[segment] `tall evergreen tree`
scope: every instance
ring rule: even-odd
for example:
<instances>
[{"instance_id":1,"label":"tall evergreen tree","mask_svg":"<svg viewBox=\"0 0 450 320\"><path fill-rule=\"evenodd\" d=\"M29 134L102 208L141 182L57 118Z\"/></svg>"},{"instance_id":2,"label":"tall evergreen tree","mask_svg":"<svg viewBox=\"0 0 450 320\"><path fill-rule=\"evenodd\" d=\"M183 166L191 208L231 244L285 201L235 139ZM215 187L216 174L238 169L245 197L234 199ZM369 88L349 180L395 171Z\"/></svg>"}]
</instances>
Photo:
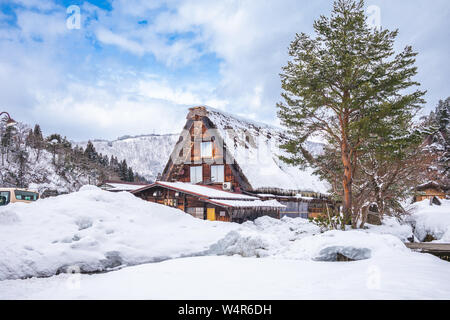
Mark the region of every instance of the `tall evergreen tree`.
<instances>
[{"instance_id":1,"label":"tall evergreen tree","mask_svg":"<svg viewBox=\"0 0 450 320\"><path fill-rule=\"evenodd\" d=\"M132 182L135 180L135 176L133 171L132 168L133 167L130 167L128 168L127 181Z\"/></svg>"},{"instance_id":2,"label":"tall evergreen tree","mask_svg":"<svg viewBox=\"0 0 450 320\"><path fill-rule=\"evenodd\" d=\"M291 133L290 140L282 147L291 155L281 159L292 164L303 165L307 163L317 168L321 165L305 148L305 141L312 136L321 136L339 152L335 155L342 170L339 180L342 186L342 195L344 222L351 223L355 228L358 212L352 212L353 200L353 178L359 165L359 159L369 148L377 146L378 150L388 153L396 153L413 141L417 141L417 136L408 131L408 124L424 102L423 97L425 91L405 89L420 84L412 80L418 69L414 66L416 54L409 45L397 55L394 51L394 41L399 31L380 30L369 27L364 11L364 2L352 0L336 0L330 17L321 16L313 25L317 37L312 38L304 33L297 34L289 49L289 54L292 58L283 69L281 76L284 102L278 103L278 116Z\"/></svg>"},{"instance_id":3,"label":"tall evergreen tree","mask_svg":"<svg viewBox=\"0 0 450 320\"><path fill-rule=\"evenodd\" d=\"M91 141L88 141L85 151L85 155L87 156L89 160L93 161L97 161L98 159L98 155L97 151L96 151L94 146Z\"/></svg>"}]
</instances>

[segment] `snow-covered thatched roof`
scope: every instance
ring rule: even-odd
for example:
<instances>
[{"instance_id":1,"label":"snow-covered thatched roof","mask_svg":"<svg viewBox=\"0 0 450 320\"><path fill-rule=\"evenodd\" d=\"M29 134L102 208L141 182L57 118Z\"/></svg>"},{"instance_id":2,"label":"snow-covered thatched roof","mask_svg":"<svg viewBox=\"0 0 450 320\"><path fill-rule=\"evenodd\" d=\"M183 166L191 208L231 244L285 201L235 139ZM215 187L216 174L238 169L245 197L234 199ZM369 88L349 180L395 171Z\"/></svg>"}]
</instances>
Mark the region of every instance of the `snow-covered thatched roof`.
<instances>
[{"instance_id":1,"label":"snow-covered thatched roof","mask_svg":"<svg viewBox=\"0 0 450 320\"><path fill-rule=\"evenodd\" d=\"M297 191L323 193L327 193L328 185L325 181L321 181L318 176L314 175L312 168L301 169L284 163L278 158L286 153L278 147L287 140L287 133L281 128L249 120L209 107L202 107L190 108L190 114L198 114L208 118L217 129L225 144L227 151L235 160L251 186L253 191L263 192L276 189L286 191ZM322 143L307 142L307 146L310 152L314 154L322 152Z\"/></svg>"},{"instance_id":2,"label":"snow-covered thatched roof","mask_svg":"<svg viewBox=\"0 0 450 320\"><path fill-rule=\"evenodd\" d=\"M107 191L117 191L115 192L122 191L131 191L139 189L148 184L144 183L131 182L119 181L104 181L103 183L99 185L100 188Z\"/></svg>"}]
</instances>

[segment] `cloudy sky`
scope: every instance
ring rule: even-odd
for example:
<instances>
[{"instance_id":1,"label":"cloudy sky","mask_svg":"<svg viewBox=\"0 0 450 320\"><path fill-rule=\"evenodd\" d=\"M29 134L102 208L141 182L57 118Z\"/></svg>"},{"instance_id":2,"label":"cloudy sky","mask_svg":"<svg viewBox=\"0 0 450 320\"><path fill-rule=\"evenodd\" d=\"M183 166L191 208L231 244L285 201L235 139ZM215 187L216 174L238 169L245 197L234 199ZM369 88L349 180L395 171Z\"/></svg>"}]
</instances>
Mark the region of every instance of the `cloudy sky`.
<instances>
[{"instance_id":1,"label":"cloudy sky","mask_svg":"<svg viewBox=\"0 0 450 320\"><path fill-rule=\"evenodd\" d=\"M94 138L112 139L125 134L132 134L179 132L184 123L187 107L204 104L267 123L277 124L275 103L280 100L280 70L287 60L287 48L296 32L312 33L312 22L322 14L330 15L332 0L223 0L219 1L203 0L127 0L101 1L0 0L0 109L9 111L13 118L31 124L40 123L45 134L57 132L75 140ZM367 0L365 5L379 8L381 27L392 29L399 28L400 32L396 45L399 50L409 43L419 54L417 61L419 72L417 79L428 92L425 113L429 113L439 100L449 96L450 4L449 0ZM81 15L78 29L77 9Z\"/></svg>"}]
</instances>

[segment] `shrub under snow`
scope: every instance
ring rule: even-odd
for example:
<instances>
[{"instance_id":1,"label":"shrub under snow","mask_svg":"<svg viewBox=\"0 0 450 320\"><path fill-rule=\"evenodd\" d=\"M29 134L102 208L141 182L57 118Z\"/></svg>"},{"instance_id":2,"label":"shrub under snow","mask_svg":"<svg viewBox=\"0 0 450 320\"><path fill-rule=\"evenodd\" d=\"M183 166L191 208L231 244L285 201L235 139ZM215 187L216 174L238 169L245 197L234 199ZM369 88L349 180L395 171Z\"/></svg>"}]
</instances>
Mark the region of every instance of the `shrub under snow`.
<instances>
[{"instance_id":1,"label":"shrub under snow","mask_svg":"<svg viewBox=\"0 0 450 320\"><path fill-rule=\"evenodd\" d=\"M440 242L450 242L450 200L440 200L442 204L440 206L436 205L430 206L429 200L424 200L411 205L412 214L409 220L413 226L415 236L422 242L428 234Z\"/></svg>"},{"instance_id":2,"label":"shrub under snow","mask_svg":"<svg viewBox=\"0 0 450 320\"><path fill-rule=\"evenodd\" d=\"M320 233L320 228L305 219L285 217L281 219L275 219L267 216L263 216L252 222L249 221L242 224L240 228L232 231L219 241L210 247L209 253L221 255L232 255L237 254L246 257L256 256L257 257L264 257L276 254L288 246L291 242L307 236Z\"/></svg>"},{"instance_id":3,"label":"shrub under snow","mask_svg":"<svg viewBox=\"0 0 450 320\"><path fill-rule=\"evenodd\" d=\"M388 231L402 229L397 226L393 228L388 227L383 232L380 228L376 234L370 230L341 231L337 230L320 233L320 228L307 220L284 218L280 220L267 217L263 217L251 222L244 223L241 228L231 231L222 239L210 247L209 253L220 255L240 255L246 257L274 257L292 259L326 261L336 261L338 253L343 255L353 260L359 260L371 258L375 255L390 254L401 251L409 251L398 237L388 234L382 234Z\"/></svg>"}]
</instances>

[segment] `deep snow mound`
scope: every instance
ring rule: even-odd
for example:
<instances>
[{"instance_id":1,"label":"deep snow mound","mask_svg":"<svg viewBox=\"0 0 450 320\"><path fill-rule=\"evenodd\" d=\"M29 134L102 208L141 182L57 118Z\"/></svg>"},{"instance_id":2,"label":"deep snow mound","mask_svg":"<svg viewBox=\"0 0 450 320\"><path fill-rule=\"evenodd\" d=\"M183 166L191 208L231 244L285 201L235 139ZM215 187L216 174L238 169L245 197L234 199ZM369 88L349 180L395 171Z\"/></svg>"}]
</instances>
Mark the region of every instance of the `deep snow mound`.
<instances>
[{"instance_id":1,"label":"deep snow mound","mask_svg":"<svg viewBox=\"0 0 450 320\"><path fill-rule=\"evenodd\" d=\"M305 260L328 261L337 261L337 255L340 254L352 260L362 260L372 258L378 256L384 256L396 254L403 252L410 252L399 238L388 234L376 234L362 230L349 230L345 231L333 230L318 235L306 237L295 242L286 250L278 255L285 258Z\"/></svg>"},{"instance_id":2,"label":"deep snow mound","mask_svg":"<svg viewBox=\"0 0 450 320\"><path fill-rule=\"evenodd\" d=\"M389 234L393 235L397 237L404 242L409 242L414 235L413 234L412 226L404 221L400 221L395 217L384 216L381 225L376 225L366 224L367 229L372 233L381 234Z\"/></svg>"},{"instance_id":3,"label":"deep snow mound","mask_svg":"<svg viewBox=\"0 0 450 320\"><path fill-rule=\"evenodd\" d=\"M413 225L415 235L419 241L423 241L427 235L431 236L439 242L450 242L450 200L440 200L442 205L434 205L430 206L430 200L424 200L410 205L410 210L413 212L409 218L409 222Z\"/></svg>"},{"instance_id":4,"label":"deep snow mound","mask_svg":"<svg viewBox=\"0 0 450 320\"><path fill-rule=\"evenodd\" d=\"M249 221L242 224L240 228L232 231L216 243L211 246L209 252L210 254L225 255L240 255L246 257L264 257L274 255L285 249L291 242L311 235L320 233L320 228L307 220L300 218L292 218L284 217L281 219L275 219L267 216L263 216L253 221Z\"/></svg>"},{"instance_id":5,"label":"deep snow mound","mask_svg":"<svg viewBox=\"0 0 450 320\"><path fill-rule=\"evenodd\" d=\"M286 218L279 220L267 217L257 218L254 222L244 223L241 227L230 232L222 239L210 247L209 253L220 255L239 255L245 257L272 257L290 259L325 261L339 261L339 255L351 260L362 260L371 258L377 255L388 255L397 253L401 251L409 252L399 237L388 234L384 234L378 229L376 234L370 230L328 231L320 234L320 228L307 220L299 218L294 219Z\"/></svg>"},{"instance_id":6,"label":"deep snow mound","mask_svg":"<svg viewBox=\"0 0 450 320\"><path fill-rule=\"evenodd\" d=\"M230 231L238 227L238 224L199 220L177 209L144 201L127 192L113 193L105 191L93 186L84 186L77 192L52 198L42 199L30 204L16 203L0 208L0 280L37 276L49 276L74 267L82 272L97 272L123 266L164 260L170 258L199 254Z\"/></svg>"}]
</instances>

